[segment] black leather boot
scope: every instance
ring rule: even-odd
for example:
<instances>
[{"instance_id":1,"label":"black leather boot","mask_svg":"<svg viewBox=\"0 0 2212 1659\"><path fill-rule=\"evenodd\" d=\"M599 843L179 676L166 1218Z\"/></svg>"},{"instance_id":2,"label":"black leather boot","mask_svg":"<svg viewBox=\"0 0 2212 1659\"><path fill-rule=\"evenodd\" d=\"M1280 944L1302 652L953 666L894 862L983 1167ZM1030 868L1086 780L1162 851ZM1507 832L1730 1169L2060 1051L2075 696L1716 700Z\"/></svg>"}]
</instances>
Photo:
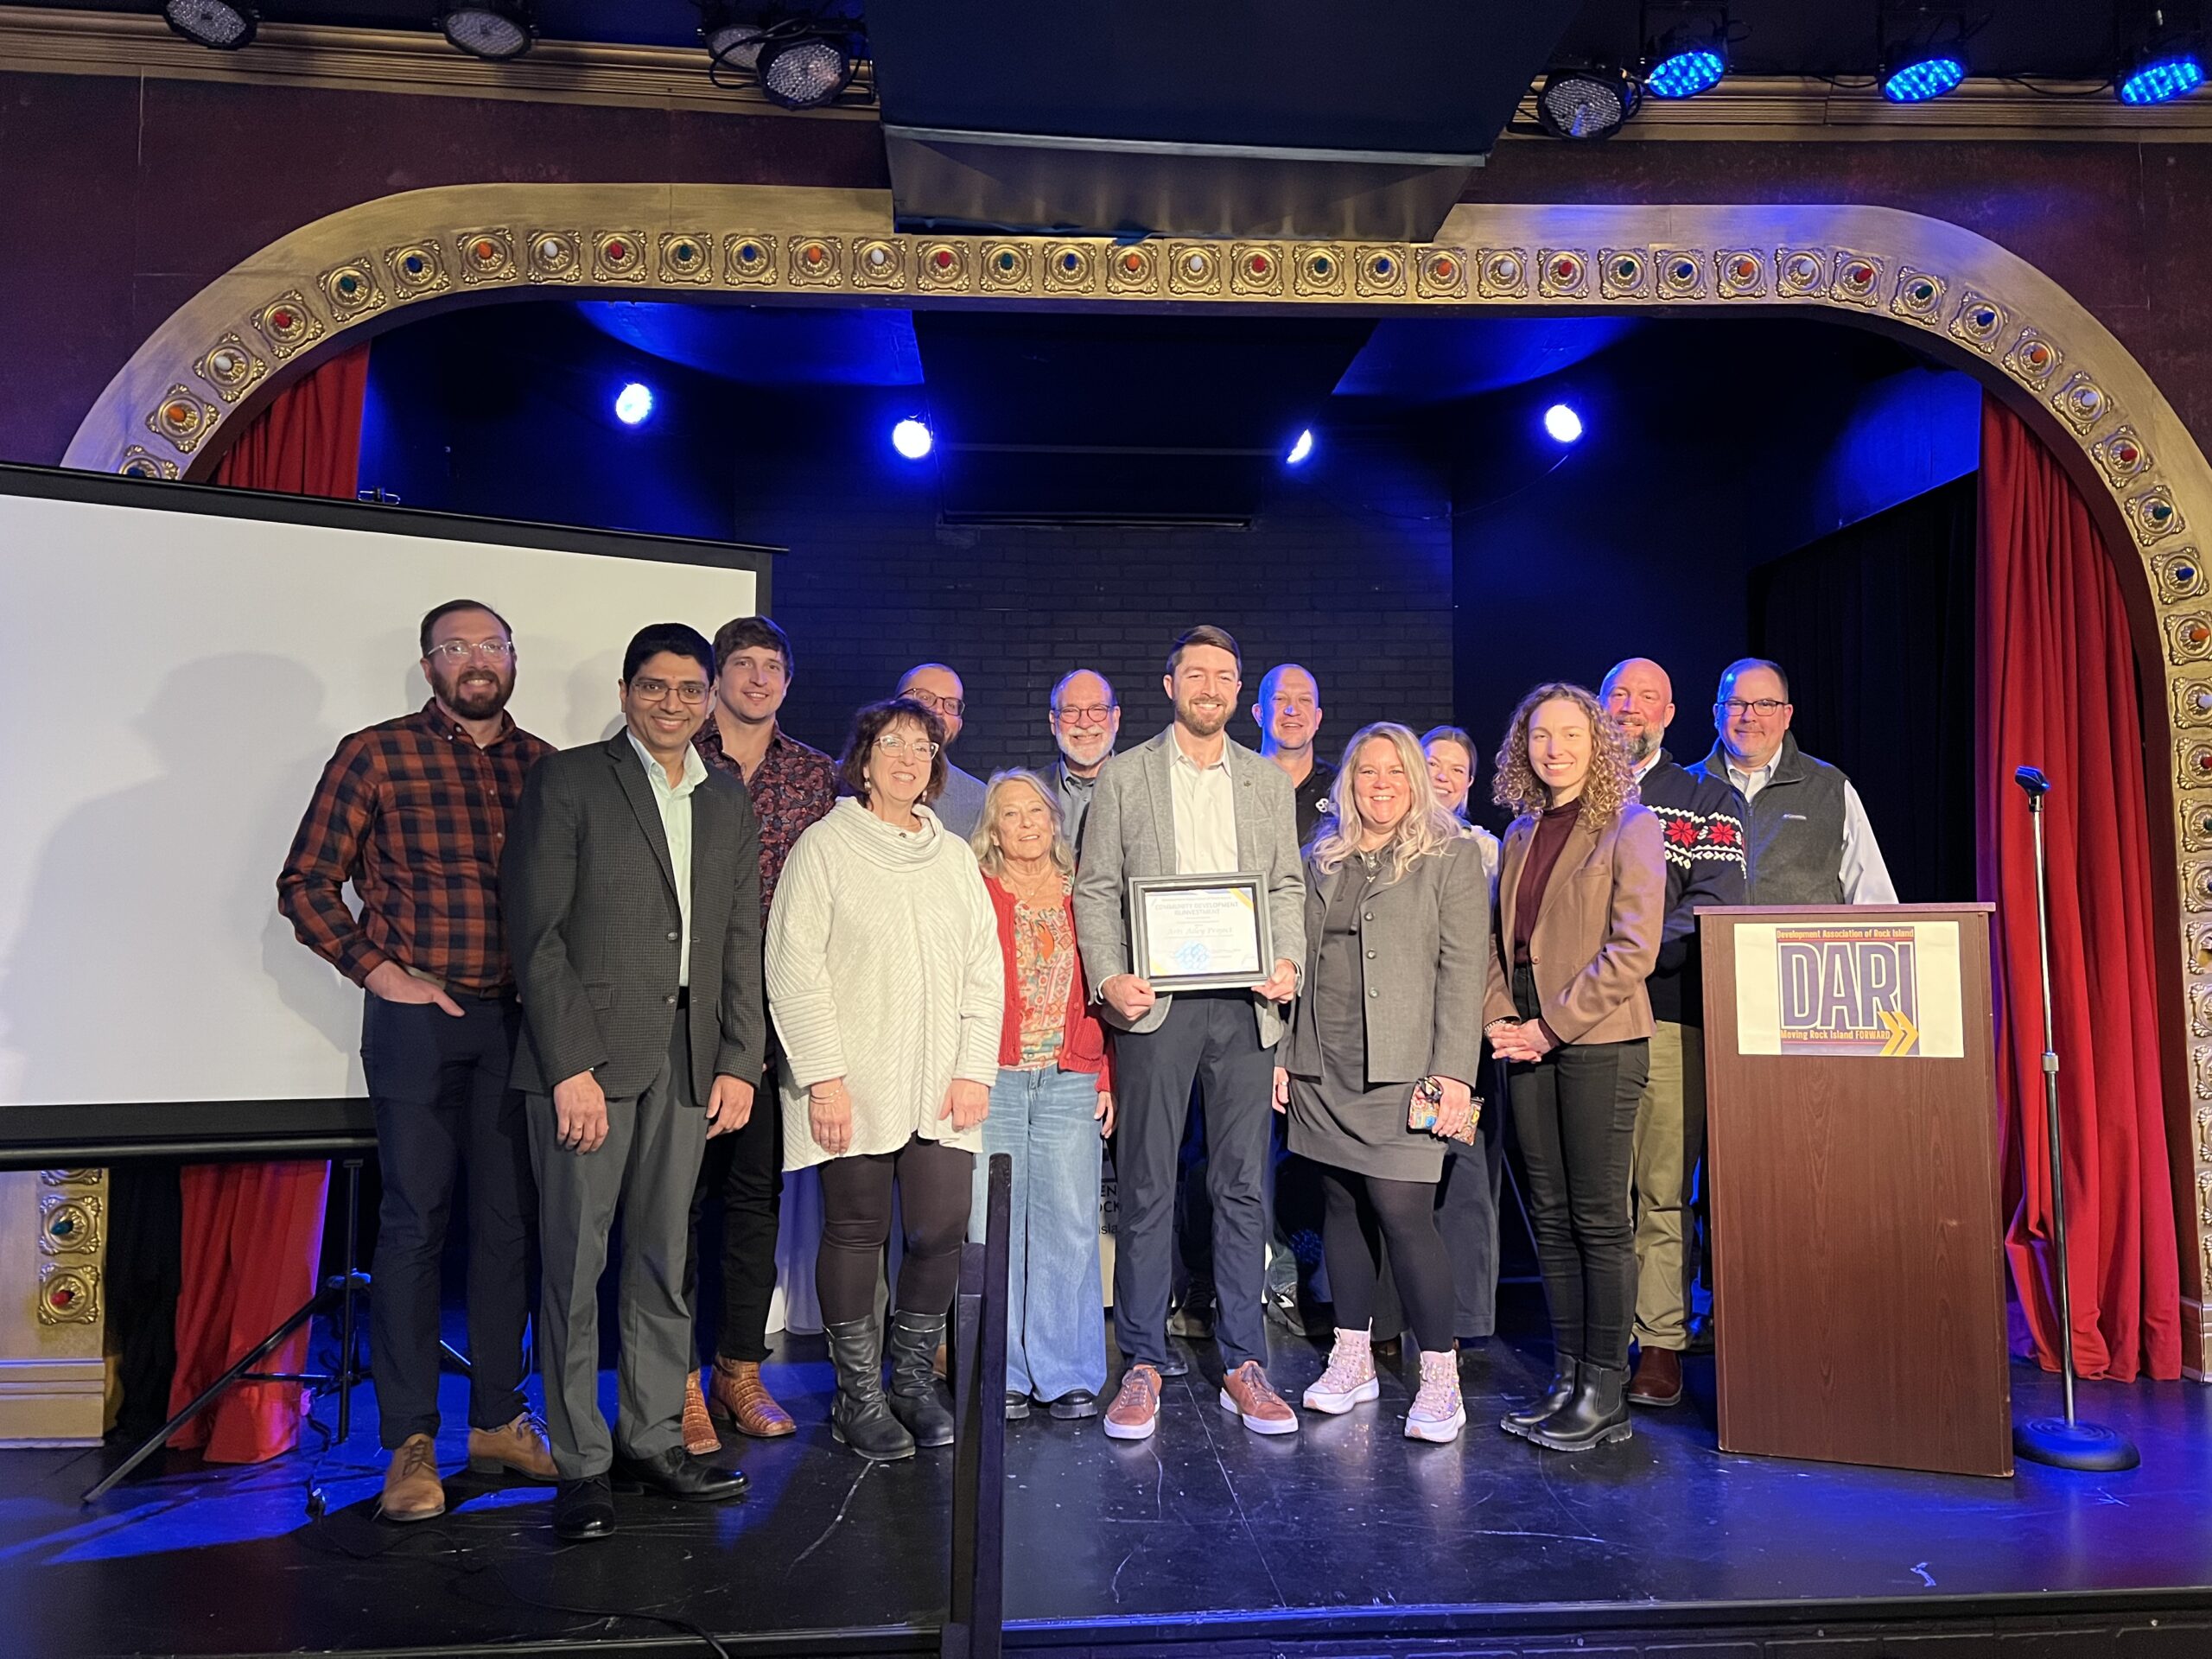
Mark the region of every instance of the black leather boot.
<instances>
[{"instance_id":1,"label":"black leather boot","mask_svg":"<svg viewBox=\"0 0 2212 1659\"><path fill-rule=\"evenodd\" d=\"M939 1395L933 1365L935 1352L945 1341L947 1318L944 1313L926 1317L901 1310L893 1315L890 1332L891 1368L889 1408L918 1446L933 1447L952 1444L956 1435L956 1420Z\"/></svg>"},{"instance_id":2,"label":"black leather boot","mask_svg":"<svg viewBox=\"0 0 2212 1659\"><path fill-rule=\"evenodd\" d=\"M874 1316L855 1321L825 1325L825 1334L838 1382L831 1412L832 1437L866 1459L879 1461L899 1460L914 1455L914 1440L889 1409L883 1388L881 1331Z\"/></svg>"},{"instance_id":3,"label":"black leather boot","mask_svg":"<svg viewBox=\"0 0 2212 1659\"><path fill-rule=\"evenodd\" d=\"M1633 1432L1625 1393L1628 1374L1624 1368L1617 1370L1586 1363L1580 1368L1577 1386L1567 1402L1530 1431L1527 1438L1538 1446L1559 1452L1582 1452L1631 1438Z\"/></svg>"},{"instance_id":4,"label":"black leather boot","mask_svg":"<svg viewBox=\"0 0 2212 1659\"><path fill-rule=\"evenodd\" d=\"M1554 1376L1546 1392L1532 1403L1501 1417L1498 1426L1506 1432L1527 1440L1537 1425L1565 1406L1574 1394L1578 1378L1578 1362L1573 1355L1559 1355Z\"/></svg>"}]
</instances>

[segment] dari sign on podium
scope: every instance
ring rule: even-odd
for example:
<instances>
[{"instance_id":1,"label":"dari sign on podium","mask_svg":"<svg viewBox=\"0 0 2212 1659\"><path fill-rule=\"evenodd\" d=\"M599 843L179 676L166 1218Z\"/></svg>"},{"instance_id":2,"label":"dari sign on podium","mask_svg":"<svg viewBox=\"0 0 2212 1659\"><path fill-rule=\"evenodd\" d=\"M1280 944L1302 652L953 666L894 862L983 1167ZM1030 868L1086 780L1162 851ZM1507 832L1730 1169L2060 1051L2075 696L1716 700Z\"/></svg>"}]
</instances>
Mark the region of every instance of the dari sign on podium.
<instances>
[{"instance_id":1,"label":"dari sign on podium","mask_svg":"<svg viewBox=\"0 0 2212 1659\"><path fill-rule=\"evenodd\" d=\"M1958 927L1956 922L1884 920L1863 924L1822 921L1804 924L1742 923L1734 927L1737 957L1738 1052L1746 1055L1820 1056L1895 1059L1961 1058L1964 1054Z\"/></svg>"}]
</instances>

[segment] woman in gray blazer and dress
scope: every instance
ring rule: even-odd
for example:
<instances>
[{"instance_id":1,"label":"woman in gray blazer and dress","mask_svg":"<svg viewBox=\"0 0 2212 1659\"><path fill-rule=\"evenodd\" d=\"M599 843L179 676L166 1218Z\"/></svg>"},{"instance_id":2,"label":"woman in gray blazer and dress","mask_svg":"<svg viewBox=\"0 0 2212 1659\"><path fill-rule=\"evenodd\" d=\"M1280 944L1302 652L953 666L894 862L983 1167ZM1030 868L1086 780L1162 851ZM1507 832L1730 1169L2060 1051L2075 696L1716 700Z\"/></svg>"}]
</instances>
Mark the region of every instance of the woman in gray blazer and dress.
<instances>
[{"instance_id":1,"label":"woman in gray blazer and dress","mask_svg":"<svg viewBox=\"0 0 2212 1659\"><path fill-rule=\"evenodd\" d=\"M1556 1376L1544 1397L1501 1420L1501 1427L1552 1450L1578 1452L1631 1434L1624 1395L1637 1279L1628 1195L1637 1108L1647 1076L1653 1020L1644 983L1655 964L1664 912L1665 866L1659 819L1637 800L1632 765L1622 732L1586 689L1555 683L1534 689L1517 708L1498 756L1494 798L1520 812L1503 842L1486 1009L1487 1033L1506 1067L1515 1128L1528 1171L1527 1195L1554 1331Z\"/></svg>"},{"instance_id":2,"label":"woman in gray blazer and dress","mask_svg":"<svg viewBox=\"0 0 2212 1659\"><path fill-rule=\"evenodd\" d=\"M1465 1423L1453 1342L1455 1307L1452 1267L1433 1217L1447 1135L1469 1136L1474 1125L1489 932L1489 887L1477 849L1433 797L1418 737L1401 724L1375 723L1354 735L1333 786L1334 807L1306 852L1306 960L1302 990L1275 1073L1277 1109L1287 1111L1289 1149L1320 1166L1325 1192L1324 1243L1337 1326L1328 1368L1304 1395L1307 1408L1339 1414L1380 1394L1371 1350L1371 1325L1383 1241L1421 1351L1421 1384L1405 1425L1408 1437L1441 1442L1455 1439ZM1416 1090L1433 1084L1433 1126L1413 1126Z\"/></svg>"}]
</instances>

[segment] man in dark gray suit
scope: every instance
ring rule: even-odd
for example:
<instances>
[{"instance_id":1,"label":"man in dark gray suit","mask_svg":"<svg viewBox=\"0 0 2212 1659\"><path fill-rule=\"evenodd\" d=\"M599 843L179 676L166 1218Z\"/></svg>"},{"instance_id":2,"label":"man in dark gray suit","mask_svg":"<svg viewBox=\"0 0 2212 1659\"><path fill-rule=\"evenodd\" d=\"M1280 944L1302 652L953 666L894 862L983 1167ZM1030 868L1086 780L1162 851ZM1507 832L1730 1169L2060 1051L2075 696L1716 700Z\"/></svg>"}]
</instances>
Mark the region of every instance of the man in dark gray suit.
<instances>
[{"instance_id":1,"label":"man in dark gray suit","mask_svg":"<svg viewBox=\"0 0 2212 1659\"><path fill-rule=\"evenodd\" d=\"M1162 684L1174 704L1174 723L1157 738L1106 761L1093 794L1073 896L1080 953L1108 1023L1116 1027L1118 1198L1115 1309L1116 1335L1128 1370L1103 1427L1112 1439L1147 1439L1156 1423L1166 1338L1178 1157L1194 1081L1202 1087L1213 1211L1217 1338L1225 1373L1219 1402L1257 1433L1294 1433L1298 1418L1266 1378L1262 1295L1274 1051L1304 957L1304 876L1296 842L1294 789L1283 770L1224 736L1240 690L1241 663L1235 640L1222 629L1202 626L1176 641ZM1267 979L1246 989L1159 994L1133 968L1124 904L1128 877L1239 872L1262 876L1275 960Z\"/></svg>"},{"instance_id":2,"label":"man in dark gray suit","mask_svg":"<svg viewBox=\"0 0 2212 1659\"><path fill-rule=\"evenodd\" d=\"M613 739L553 754L531 773L502 869L501 887L524 1017L513 1078L523 1090L538 1185L543 1276L539 1333L550 1437L560 1479L553 1521L563 1540L600 1537L613 1530L613 1478L680 1498L713 1501L738 1496L746 1478L690 1456L679 1427L692 1355L692 1315L683 1292L690 1198L708 1138L746 1124L763 1063L765 1029L757 821L742 783L703 764L691 740L706 716L715 669L709 641L684 624L657 624L639 632L626 651L619 696L626 728ZM618 1206L624 1211L618 1435L611 1437L598 1403L598 1287Z\"/></svg>"}]
</instances>

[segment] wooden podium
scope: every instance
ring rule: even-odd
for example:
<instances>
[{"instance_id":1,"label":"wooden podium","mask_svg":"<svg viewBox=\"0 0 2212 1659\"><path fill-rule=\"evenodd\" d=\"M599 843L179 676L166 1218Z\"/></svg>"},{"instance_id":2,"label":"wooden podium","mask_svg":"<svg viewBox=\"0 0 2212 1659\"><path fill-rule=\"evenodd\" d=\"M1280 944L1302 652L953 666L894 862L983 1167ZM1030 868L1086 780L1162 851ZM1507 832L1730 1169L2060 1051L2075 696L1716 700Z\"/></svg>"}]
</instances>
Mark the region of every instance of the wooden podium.
<instances>
[{"instance_id":1,"label":"wooden podium","mask_svg":"<svg viewBox=\"0 0 2212 1659\"><path fill-rule=\"evenodd\" d=\"M1701 908L1709 1180L1720 1448L1729 1452L1992 1476L2013 1472L1998 1179L1988 906Z\"/></svg>"}]
</instances>

